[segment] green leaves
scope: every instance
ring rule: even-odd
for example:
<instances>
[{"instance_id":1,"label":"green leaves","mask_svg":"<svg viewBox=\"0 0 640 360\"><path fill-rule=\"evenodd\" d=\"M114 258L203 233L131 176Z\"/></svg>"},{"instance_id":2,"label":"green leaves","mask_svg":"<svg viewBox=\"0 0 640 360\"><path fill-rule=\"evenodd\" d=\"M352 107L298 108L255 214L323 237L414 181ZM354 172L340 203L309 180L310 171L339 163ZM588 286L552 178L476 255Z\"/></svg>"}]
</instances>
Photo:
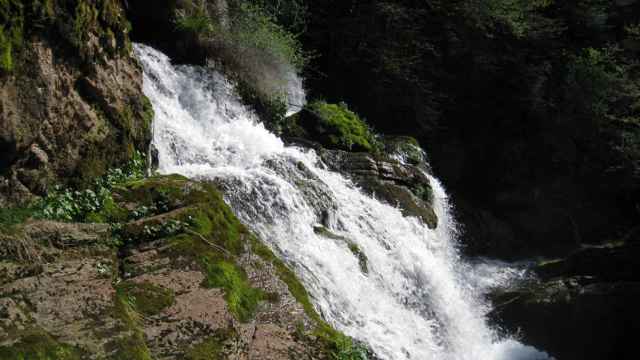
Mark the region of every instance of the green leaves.
<instances>
[{"instance_id":1,"label":"green leaves","mask_svg":"<svg viewBox=\"0 0 640 360\"><path fill-rule=\"evenodd\" d=\"M115 186L144 178L146 171L146 160L141 153L135 152L129 163L122 168L110 169L104 177L96 179L92 187L81 190L74 190L58 186L48 193L36 206L37 210L35 216L47 219L64 221L97 222L110 221L117 214L112 196L112 190Z\"/></svg>"}]
</instances>

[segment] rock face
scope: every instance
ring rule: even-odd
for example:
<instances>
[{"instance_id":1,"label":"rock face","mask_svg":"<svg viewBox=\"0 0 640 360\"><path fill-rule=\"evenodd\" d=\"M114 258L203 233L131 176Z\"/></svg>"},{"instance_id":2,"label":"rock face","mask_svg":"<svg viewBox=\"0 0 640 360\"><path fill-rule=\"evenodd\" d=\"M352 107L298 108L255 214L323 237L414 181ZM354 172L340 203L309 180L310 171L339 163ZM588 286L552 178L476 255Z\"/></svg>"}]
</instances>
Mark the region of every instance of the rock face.
<instances>
[{"instance_id":1,"label":"rock face","mask_svg":"<svg viewBox=\"0 0 640 360\"><path fill-rule=\"evenodd\" d=\"M109 168L130 158L135 150L145 151L150 140L150 125L153 115L151 105L142 93L142 75L140 66L131 54L131 45L128 38L128 25L119 1L111 0L90 1L82 0L66 0L48 4L46 17L36 17L36 6L11 5L8 10L13 18L23 18L19 30L25 35L20 44L12 47L12 68L0 71L0 206L27 201L33 195L42 195L53 183L82 183L105 172Z\"/></svg>"},{"instance_id":2,"label":"rock face","mask_svg":"<svg viewBox=\"0 0 640 360\"><path fill-rule=\"evenodd\" d=\"M114 197L117 207L128 212L129 222L116 227L103 224L68 224L44 221L31 221L0 231L0 357L6 359L229 359L327 359L331 348L330 337L336 335L320 319L311 306L304 290L293 274L239 223L211 185L196 183L175 175L139 181L118 189ZM43 358L38 351L53 355Z\"/></svg>"},{"instance_id":3,"label":"rock face","mask_svg":"<svg viewBox=\"0 0 640 360\"><path fill-rule=\"evenodd\" d=\"M611 246L585 248L575 252L566 259L545 263L534 269L542 281L529 284L498 294L494 294L495 309L490 316L507 331L520 334L525 342L545 350L560 359L632 359L635 347L635 336L640 330L640 310L637 305L637 299L640 294L640 242Z\"/></svg>"},{"instance_id":4,"label":"rock face","mask_svg":"<svg viewBox=\"0 0 640 360\"><path fill-rule=\"evenodd\" d=\"M435 228L437 224L437 217L432 207L433 193L429 178L416 166L402 164L396 160L384 155L374 155L370 153L356 152L358 153L322 149L319 153L323 160L332 170L340 172L348 176L366 192L391 205L400 207L405 216L414 216L420 218L431 228Z\"/></svg>"}]
</instances>

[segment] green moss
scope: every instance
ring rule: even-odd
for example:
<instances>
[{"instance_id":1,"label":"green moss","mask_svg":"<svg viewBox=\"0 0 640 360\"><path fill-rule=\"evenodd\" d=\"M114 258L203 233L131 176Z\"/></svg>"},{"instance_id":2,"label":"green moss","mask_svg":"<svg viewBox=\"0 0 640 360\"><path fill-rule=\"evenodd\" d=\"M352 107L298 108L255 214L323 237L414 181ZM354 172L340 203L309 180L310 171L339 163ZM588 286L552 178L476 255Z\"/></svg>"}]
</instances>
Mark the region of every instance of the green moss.
<instances>
[{"instance_id":1,"label":"green moss","mask_svg":"<svg viewBox=\"0 0 640 360\"><path fill-rule=\"evenodd\" d=\"M433 190L430 184L419 184L419 185L412 189L413 193L419 198L429 204L432 204L433 202L434 197Z\"/></svg>"},{"instance_id":2,"label":"green moss","mask_svg":"<svg viewBox=\"0 0 640 360\"><path fill-rule=\"evenodd\" d=\"M358 245L352 242L351 241L348 245L349 249L352 253L358 260L359 265L362 272L366 274L368 273L368 259L364 253L359 247Z\"/></svg>"},{"instance_id":3,"label":"green moss","mask_svg":"<svg viewBox=\"0 0 640 360\"><path fill-rule=\"evenodd\" d=\"M368 259L356 243L344 237L335 234L325 227L323 226L317 226L313 228L315 233L324 237L339 241L345 243L353 254L358 260L360 268L363 273L368 273Z\"/></svg>"},{"instance_id":4,"label":"green moss","mask_svg":"<svg viewBox=\"0 0 640 360\"><path fill-rule=\"evenodd\" d=\"M13 207L9 208L0 208L0 230L25 222L29 218L34 215L36 209L29 207Z\"/></svg>"},{"instance_id":5,"label":"green moss","mask_svg":"<svg viewBox=\"0 0 640 360\"><path fill-rule=\"evenodd\" d=\"M245 273L234 263L227 261L219 261L213 260L207 257L203 257L201 261L206 270L206 278L203 285L210 288L223 288L225 291L225 297L230 311L236 315L240 321L246 322L252 318L258 305L265 297L263 291L250 286Z\"/></svg>"},{"instance_id":6,"label":"green moss","mask_svg":"<svg viewBox=\"0 0 640 360\"><path fill-rule=\"evenodd\" d=\"M0 347L0 359L7 360L80 360L84 352L77 348L67 344L59 343L50 335L40 329L28 331L20 336L20 340L12 345Z\"/></svg>"},{"instance_id":7,"label":"green moss","mask_svg":"<svg viewBox=\"0 0 640 360\"><path fill-rule=\"evenodd\" d=\"M0 3L0 70L7 72L11 72L14 68L16 64L16 54L20 51L23 42L24 22L24 11L22 1L14 0L2 0Z\"/></svg>"},{"instance_id":8,"label":"green moss","mask_svg":"<svg viewBox=\"0 0 640 360\"><path fill-rule=\"evenodd\" d=\"M110 357L110 360L152 360L149 350L144 341L144 336L140 331L133 333L133 335L118 339L114 355Z\"/></svg>"},{"instance_id":9,"label":"green moss","mask_svg":"<svg viewBox=\"0 0 640 360\"><path fill-rule=\"evenodd\" d=\"M175 301L175 295L172 290L147 282L139 283L125 282L117 285L116 290L120 296L127 300L133 307L136 311L146 316L151 316L156 315L166 308L171 306Z\"/></svg>"},{"instance_id":10,"label":"green moss","mask_svg":"<svg viewBox=\"0 0 640 360\"><path fill-rule=\"evenodd\" d=\"M418 141L415 138L407 136L392 136L383 138L386 152L392 154L397 154L402 156L406 162L412 165L417 165L424 161L423 152Z\"/></svg>"},{"instance_id":11,"label":"green moss","mask_svg":"<svg viewBox=\"0 0 640 360\"><path fill-rule=\"evenodd\" d=\"M112 343L114 355L109 358L112 360L152 360L140 323L140 316L135 307L135 302L128 296L127 292L117 289L114 298L114 314L116 318L120 320L124 336L118 338Z\"/></svg>"},{"instance_id":12,"label":"green moss","mask_svg":"<svg viewBox=\"0 0 640 360\"><path fill-rule=\"evenodd\" d=\"M144 134L150 134L150 131L154 117L155 113L154 112L153 107L149 99L145 96L141 97L143 113L142 117L143 121L142 126L143 124L143 130L142 130Z\"/></svg>"},{"instance_id":13,"label":"green moss","mask_svg":"<svg viewBox=\"0 0 640 360\"><path fill-rule=\"evenodd\" d=\"M165 213L177 208L182 209L169 219L163 219L164 224L170 221L178 221L182 224L188 224L188 227L179 229L180 234L170 236L167 240L171 246L165 250L177 261L184 259L197 264L206 276L203 286L221 288L225 290L225 297L230 311L241 321L247 321L252 318L259 303L265 297L262 291L251 287L243 270L234 263L234 257L244 252L245 240L249 235L247 230L238 220L213 186L205 183L195 183L180 176L163 176L130 183L116 191L123 201L136 203Z\"/></svg>"},{"instance_id":14,"label":"green moss","mask_svg":"<svg viewBox=\"0 0 640 360\"><path fill-rule=\"evenodd\" d=\"M233 262L231 253L219 251L225 247L216 248L205 242L198 235L182 234L171 239L171 247L168 251L175 257L187 258L196 263L206 275L202 285L209 288L222 288L225 292L225 298L230 312L234 314L240 321L245 322L252 319L259 303L266 298L264 292L259 289L251 287L246 275L242 269ZM214 240L209 237L207 241Z\"/></svg>"},{"instance_id":15,"label":"green moss","mask_svg":"<svg viewBox=\"0 0 640 360\"><path fill-rule=\"evenodd\" d=\"M104 201L100 210L101 211L89 213L86 217L86 222L93 223L112 223L124 221L128 218L128 211L116 204L112 197L107 197Z\"/></svg>"},{"instance_id":16,"label":"green moss","mask_svg":"<svg viewBox=\"0 0 640 360\"><path fill-rule=\"evenodd\" d=\"M308 105L307 109L320 118L320 123L316 125L316 129L328 142L327 146L350 151L364 151L373 152L379 150L379 146L377 141L365 122L355 113L347 108L345 103L335 104L330 104L323 101L315 101Z\"/></svg>"},{"instance_id":17,"label":"green moss","mask_svg":"<svg viewBox=\"0 0 640 360\"><path fill-rule=\"evenodd\" d=\"M305 313L315 324L314 335L324 343L325 349L331 355L333 359L366 360L366 350L363 348L354 344L352 339L337 331L324 321L316 311L312 304L308 293L304 286L298 279L294 272L287 267L281 260L277 258L269 248L254 237L251 237L251 243L252 251L266 261L272 264L276 270L278 276L287 286L290 293L304 309ZM302 332L300 328L297 332Z\"/></svg>"},{"instance_id":18,"label":"green moss","mask_svg":"<svg viewBox=\"0 0 640 360\"><path fill-rule=\"evenodd\" d=\"M337 355L346 353L344 344L350 344L348 349L354 348L351 340L330 327L315 310L304 287L293 272L239 222L214 186L204 183L196 183L178 175L156 177L130 182L119 187L115 191L119 203L132 203L150 208L163 208L162 212L167 213L174 209L180 209L161 221L179 221L190 225L180 233L163 238L168 246L163 246L162 252L170 257L176 264L186 267L196 265L204 274L203 286L223 289L229 310L239 320L244 322L252 319L261 301L278 301L275 297L251 286L244 271L235 261L236 257L242 254L249 249L267 262L273 265L279 278L287 285L290 292L302 306L307 314L316 324L314 334L326 345L326 352ZM216 359L223 340L214 337L203 342L188 350L187 359ZM121 302L132 309L126 317L136 322L136 300L124 297L121 290L119 296Z\"/></svg>"},{"instance_id":19,"label":"green moss","mask_svg":"<svg viewBox=\"0 0 640 360\"><path fill-rule=\"evenodd\" d=\"M73 43L79 48L82 48L87 39L88 35L96 29L98 25L98 10L90 2L84 1L78 1L75 10L72 39Z\"/></svg>"},{"instance_id":20,"label":"green moss","mask_svg":"<svg viewBox=\"0 0 640 360\"><path fill-rule=\"evenodd\" d=\"M184 357L185 360L221 360L225 359L224 348L224 343L229 340L238 336L233 329L224 330L220 329L215 332L214 335L193 346L193 347L187 350Z\"/></svg>"}]
</instances>

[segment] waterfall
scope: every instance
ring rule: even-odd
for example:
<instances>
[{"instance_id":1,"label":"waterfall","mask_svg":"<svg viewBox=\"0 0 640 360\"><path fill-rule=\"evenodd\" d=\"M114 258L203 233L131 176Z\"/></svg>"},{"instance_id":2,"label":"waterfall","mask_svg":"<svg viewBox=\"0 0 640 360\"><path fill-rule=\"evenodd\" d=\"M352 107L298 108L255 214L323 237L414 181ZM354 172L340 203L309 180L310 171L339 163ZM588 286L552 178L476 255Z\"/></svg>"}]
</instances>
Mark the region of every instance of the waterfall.
<instances>
[{"instance_id":1,"label":"waterfall","mask_svg":"<svg viewBox=\"0 0 640 360\"><path fill-rule=\"evenodd\" d=\"M510 339L499 339L486 323L485 315L489 308L482 298L482 291L493 282L512 277L508 268L484 263L482 268L464 261L458 253L455 241L455 224L451 218L447 196L437 179L431 177L439 226L433 231L415 218L403 217L399 209L380 202L364 194L349 179L327 169L314 151L285 145L278 137L266 130L253 113L239 101L233 86L220 73L197 66L173 66L166 56L146 46L136 44L135 51L144 68L144 91L151 101L155 111L153 142L158 151L160 173L180 173L194 179L213 181L225 190L225 199L240 219L256 233L294 270L308 290L316 308L332 326L368 345L379 359L466 359L470 360L515 359L547 359L545 354ZM368 271L364 272L346 242L338 239L347 239L358 247L368 258ZM321 221L335 236L324 236L314 231Z\"/></svg>"}]
</instances>

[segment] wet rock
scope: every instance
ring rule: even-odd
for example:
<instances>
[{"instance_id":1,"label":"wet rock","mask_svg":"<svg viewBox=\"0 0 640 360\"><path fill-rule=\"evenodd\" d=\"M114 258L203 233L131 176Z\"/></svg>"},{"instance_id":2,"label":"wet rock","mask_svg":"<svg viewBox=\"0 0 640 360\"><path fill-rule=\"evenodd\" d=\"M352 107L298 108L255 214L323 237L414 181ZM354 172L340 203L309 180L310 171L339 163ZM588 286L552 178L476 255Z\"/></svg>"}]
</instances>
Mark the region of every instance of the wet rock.
<instances>
[{"instance_id":1,"label":"wet rock","mask_svg":"<svg viewBox=\"0 0 640 360\"><path fill-rule=\"evenodd\" d=\"M546 351L560 359L631 359L635 346L634 334L640 331L640 309L637 305L637 300L640 295L640 264L637 259L640 254L637 244L619 244L621 245L582 249L573 253L568 258L544 263L533 269L541 276L541 281L521 285L517 288L493 294L494 309L489 317L509 333L518 333L522 341Z\"/></svg>"},{"instance_id":2,"label":"wet rock","mask_svg":"<svg viewBox=\"0 0 640 360\"><path fill-rule=\"evenodd\" d=\"M594 277L603 281L631 281L640 280L638 273L640 270L640 243L626 243L600 246L589 246L575 251L566 258L553 261L544 262L535 267L534 270L542 279L551 279L556 277L577 276L587 276Z\"/></svg>"},{"instance_id":3,"label":"wet rock","mask_svg":"<svg viewBox=\"0 0 640 360\"><path fill-rule=\"evenodd\" d=\"M406 165L385 155L375 155L368 153L355 153L336 150L319 149L319 154L323 161L328 167L349 177L366 192L379 199L393 206L398 206L405 216L414 216L420 218L431 228L436 228L438 219L433 209L433 193L429 179L419 167L411 165Z\"/></svg>"}]
</instances>

